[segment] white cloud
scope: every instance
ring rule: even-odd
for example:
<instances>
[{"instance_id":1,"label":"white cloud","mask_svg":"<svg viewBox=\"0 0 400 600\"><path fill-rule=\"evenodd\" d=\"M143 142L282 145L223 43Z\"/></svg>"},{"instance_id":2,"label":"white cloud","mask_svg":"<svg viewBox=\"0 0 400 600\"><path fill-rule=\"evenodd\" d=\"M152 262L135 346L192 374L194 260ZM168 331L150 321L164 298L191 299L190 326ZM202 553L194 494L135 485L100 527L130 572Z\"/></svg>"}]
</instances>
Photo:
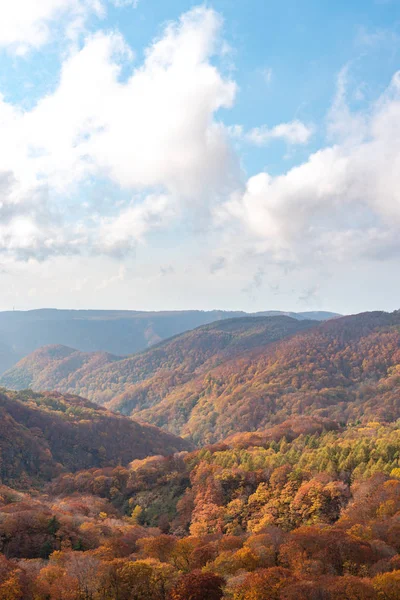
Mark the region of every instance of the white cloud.
<instances>
[{"instance_id":1,"label":"white cloud","mask_svg":"<svg viewBox=\"0 0 400 600\"><path fill-rule=\"evenodd\" d=\"M39 48L51 40L55 39L60 26L64 26L64 32L71 36L82 28L87 18L92 14L100 16L104 13L104 7L101 0L12 0L11 2L3 1L0 5L0 47L8 48L17 54L24 54L31 49Z\"/></svg>"},{"instance_id":2,"label":"white cloud","mask_svg":"<svg viewBox=\"0 0 400 600\"><path fill-rule=\"evenodd\" d=\"M229 108L235 99L236 84L223 76L210 60L219 50L220 17L213 10L197 8L182 16L178 22L169 25L162 36L149 47L143 65L132 70L133 54L119 33L98 33L89 37L81 50L73 52L63 63L57 90L40 100L31 110L25 111L0 99L0 165L10 182L1 202L26 220L3 225L0 248L38 252L39 245L46 252L75 251L86 244L99 246L102 239L104 251L113 253L135 245L135 240L157 225L163 211L167 218L181 204L189 202L207 210L207 204L237 185L238 170L225 127L213 116L220 108ZM99 236L94 235L95 222L75 223L69 207L77 193L82 194L82 183L93 177L107 178L117 186L134 194L141 190L147 199L141 204L122 208L119 215L102 221ZM39 223L38 207L45 205L48 210L46 227ZM122 66L132 69L127 78L121 79ZM116 212L117 207L111 201L108 212ZM32 227L28 228L26 219L30 219ZM58 227L62 235L54 234Z\"/></svg>"},{"instance_id":3,"label":"white cloud","mask_svg":"<svg viewBox=\"0 0 400 600\"><path fill-rule=\"evenodd\" d=\"M137 8L139 0L14 0L10 2L3 0L0 4L0 46L18 55L24 55L32 49L37 49L48 43L65 37L71 40L76 40L77 36L83 32L90 17L104 18L110 4L118 8L127 7Z\"/></svg>"},{"instance_id":4,"label":"white cloud","mask_svg":"<svg viewBox=\"0 0 400 600\"><path fill-rule=\"evenodd\" d=\"M212 10L195 9L182 17L179 23L169 26L164 36L148 50L144 65L135 71L130 79L122 87L117 82L110 98L106 98L99 119L104 125L83 147L109 176L122 186L131 187L165 186L170 192L193 198L206 195L211 191L224 186L229 172L232 156L223 126L212 118L214 113L221 108L231 106L235 96L236 86L232 81L223 79L218 71L209 61L214 51L220 26L220 18Z\"/></svg>"},{"instance_id":5,"label":"white cloud","mask_svg":"<svg viewBox=\"0 0 400 600\"><path fill-rule=\"evenodd\" d=\"M135 249L137 242L142 242L146 233L151 230L166 226L170 219L174 214L171 199L164 195L159 196L149 196L141 203L133 204L114 218L102 219L97 234L97 244L100 250L109 254L119 255Z\"/></svg>"},{"instance_id":6,"label":"white cloud","mask_svg":"<svg viewBox=\"0 0 400 600\"><path fill-rule=\"evenodd\" d=\"M281 139L292 145L299 144L306 144L310 139L313 133L313 128L298 120L295 120L290 122L280 124L272 128L265 126L255 128L248 132L246 136L247 140L259 146L265 145L274 139Z\"/></svg>"},{"instance_id":7,"label":"white cloud","mask_svg":"<svg viewBox=\"0 0 400 600\"><path fill-rule=\"evenodd\" d=\"M350 71L351 64L347 64L340 71L337 78L337 87L334 100L328 116L328 135L331 141L349 143L350 139L354 145L361 143L367 134L368 124L368 113L364 112L353 113L348 106L348 95L347 91L349 87Z\"/></svg>"},{"instance_id":8,"label":"white cloud","mask_svg":"<svg viewBox=\"0 0 400 600\"><path fill-rule=\"evenodd\" d=\"M339 141L312 154L306 162L279 176L273 177L264 172L249 179L245 191L234 193L222 210L218 208L217 215L220 223L229 224L239 228L244 240L259 252L264 252L278 260L306 265L319 260L356 260L361 257L381 259L400 253L400 242L398 234L400 223L400 71L394 77L386 92L367 113L353 115L345 104L343 73L340 79L338 94L334 104L334 131Z\"/></svg>"},{"instance_id":9,"label":"white cloud","mask_svg":"<svg viewBox=\"0 0 400 600\"><path fill-rule=\"evenodd\" d=\"M203 7L191 10L166 28L162 35L148 48L142 65L136 65L133 52L118 32L89 35L82 48L73 50L62 64L58 86L28 111L0 99L0 251L21 259L87 253L117 256L134 251L150 231L168 227L173 220L188 215L188 207L214 214L222 232L221 239L226 251L215 245L211 253L223 261L244 250L259 253L278 264L311 264L318 261L365 257L378 259L399 254L400 194L400 75L396 75L387 91L370 110L354 114L347 105L348 69L340 74L337 93L328 118L329 145L312 154L306 162L277 177L261 172L242 184L240 167L231 146L233 138L245 139L261 146L276 138L291 144L307 144L314 128L297 120L268 128L263 126L246 133L240 124L227 129L219 120L219 111L233 106L237 85L216 66L214 58L225 48L220 36L221 18L212 10ZM114 196L100 198L98 216L88 215L88 185L99 178L112 183Z\"/></svg>"}]
</instances>

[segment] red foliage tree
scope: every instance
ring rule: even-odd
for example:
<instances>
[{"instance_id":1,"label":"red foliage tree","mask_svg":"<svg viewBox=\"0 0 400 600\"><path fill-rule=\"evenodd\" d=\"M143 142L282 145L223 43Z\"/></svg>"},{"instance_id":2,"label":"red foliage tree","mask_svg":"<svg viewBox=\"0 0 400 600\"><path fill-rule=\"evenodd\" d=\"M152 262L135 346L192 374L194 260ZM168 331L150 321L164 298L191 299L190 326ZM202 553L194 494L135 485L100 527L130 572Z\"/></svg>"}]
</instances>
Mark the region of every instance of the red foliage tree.
<instances>
[{"instance_id":1,"label":"red foliage tree","mask_svg":"<svg viewBox=\"0 0 400 600\"><path fill-rule=\"evenodd\" d=\"M226 581L221 577L212 573L204 573L196 571L190 573L182 576L172 590L170 594L170 600L220 600L223 595L223 587Z\"/></svg>"}]
</instances>

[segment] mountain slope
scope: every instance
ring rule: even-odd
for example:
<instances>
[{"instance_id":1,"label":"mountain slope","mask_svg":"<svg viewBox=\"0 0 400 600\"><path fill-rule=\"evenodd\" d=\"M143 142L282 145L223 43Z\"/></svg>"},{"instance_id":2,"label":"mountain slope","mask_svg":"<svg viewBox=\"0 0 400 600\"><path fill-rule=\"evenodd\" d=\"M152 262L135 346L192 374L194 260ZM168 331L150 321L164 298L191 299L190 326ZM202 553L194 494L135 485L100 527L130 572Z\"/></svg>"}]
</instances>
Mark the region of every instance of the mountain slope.
<instances>
[{"instance_id":1,"label":"mountain slope","mask_svg":"<svg viewBox=\"0 0 400 600\"><path fill-rule=\"evenodd\" d=\"M400 417L400 312L389 313L375 312L336 319L320 324L283 317L257 317L220 321L166 341L147 351L127 359L114 360L92 371L90 359L82 368L59 380L58 385L65 385L65 391L79 392L115 410L189 438L199 444L217 442L237 432L262 430L299 415L310 415L343 423L373 420L390 421ZM54 383L60 370L56 360L46 371L49 383ZM38 368L36 383L44 381Z\"/></svg>"},{"instance_id":2,"label":"mountain slope","mask_svg":"<svg viewBox=\"0 0 400 600\"><path fill-rule=\"evenodd\" d=\"M216 366L228 360L293 335L298 332L317 326L315 321L298 320L283 316L274 317L249 317L218 322L192 331L165 342L142 356L134 357L123 364L110 366L107 370L109 380L112 372L122 373L121 367L129 368L130 372L121 391L114 390L112 401L106 403L108 407L124 414L133 414L145 408L157 405L173 389L191 381L201 373L205 373Z\"/></svg>"},{"instance_id":3,"label":"mountain slope","mask_svg":"<svg viewBox=\"0 0 400 600\"><path fill-rule=\"evenodd\" d=\"M44 309L40 310L0 312L0 373L4 372L26 355L45 345L64 345L85 352L94 352L101 351L122 356L141 351L167 338L202 325L222 319L246 316L244 312L210 311L173 311L155 312L84 310L65 310ZM315 320L334 317L335 313L314 313ZM305 319L303 312L298 315L293 314L296 318Z\"/></svg>"},{"instance_id":4,"label":"mountain slope","mask_svg":"<svg viewBox=\"0 0 400 600\"><path fill-rule=\"evenodd\" d=\"M274 425L296 415L311 415L345 422L359 420L377 419L390 421L400 417L400 312L390 313L369 313L333 320L277 343L225 362L185 384L176 386L160 402L146 410L134 412L136 418L156 424L200 443L216 442L233 433L241 431L253 431Z\"/></svg>"},{"instance_id":5,"label":"mountain slope","mask_svg":"<svg viewBox=\"0 0 400 600\"><path fill-rule=\"evenodd\" d=\"M140 424L130 419L109 412L81 398L56 393L12 392L1 390L0 395L0 483L24 486L43 480L47 480L65 471L74 471L96 467L114 466L127 464L134 459L143 458L149 455L165 455L190 448L187 442L155 427Z\"/></svg>"},{"instance_id":6,"label":"mountain slope","mask_svg":"<svg viewBox=\"0 0 400 600\"><path fill-rule=\"evenodd\" d=\"M0 379L0 384L10 388L56 389L64 392L77 393L101 404L111 400L110 407L125 414L153 405L161 400L172 388L189 381L200 372L204 372L228 359L316 325L313 321L298 320L288 317L246 317L219 321L172 338L140 354L124 359L96 354L83 354L64 347L49 347L38 350L21 361Z\"/></svg>"},{"instance_id":7,"label":"mountain slope","mask_svg":"<svg viewBox=\"0 0 400 600\"><path fill-rule=\"evenodd\" d=\"M104 352L86 353L61 345L53 345L40 348L21 360L1 377L1 385L7 388L18 390L31 388L37 391L44 390L75 391L75 382L86 374L113 362L121 360L121 358Z\"/></svg>"}]
</instances>

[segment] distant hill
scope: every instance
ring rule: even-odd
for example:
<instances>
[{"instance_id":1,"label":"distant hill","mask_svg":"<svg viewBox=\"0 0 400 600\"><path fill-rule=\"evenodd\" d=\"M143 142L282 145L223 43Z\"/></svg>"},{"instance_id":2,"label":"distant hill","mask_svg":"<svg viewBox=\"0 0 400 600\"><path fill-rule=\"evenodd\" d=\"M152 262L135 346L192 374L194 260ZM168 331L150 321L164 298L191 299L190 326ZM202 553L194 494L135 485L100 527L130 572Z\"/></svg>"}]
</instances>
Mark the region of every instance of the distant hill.
<instances>
[{"instance_id":1,"label":"distant hill","mask_svg":"<svg viewBox=\"0 0 400 600\"><path fill-rule=\"evenodd\" d=\"M142 422L148 422L190 439L199 445L218 442L235 433L261 431L298 416L310 416L345 424L374 420L390 422L400 417L400 311L392 313L375 312L334 319L323 323L293 319L289 317L252 317L223 320L174 337L144 352L125 359L99 354L84 354L65 348L46 348L28 357L4 375L0 383L8 386L55 387L66 392L78 393L123 414L130 415Z\"/></svg>"},{"instance_id":2,"label":"distant hill","mask_svg":"<svg viewBox=\"0 0 400 600\"><path fill-rule=\"evenodd\" d=\"M124 359L102 353L84 353L62 346L48 346L33 352L4 374L0 379L0 384L13 389L31 388L35 390L54 389L63 392L76 393L101 404L111 401L109 405L112 409L127 415L139 410L153 406L162 400L170 391L231 358L317 325L314 321L298 320L284 316L272 317L245 317L219 321L176 336L159 344L148 350Z\"/></svg>"},{"instance_id":3,"label":"distant hill","mask_svg":"<svg viewBox=\"0 0 400 600\"><path fill-rule=\"evenodd\" d=\"M84 352L95 352L100 351L122 356L129 355L143 350L167 338L217 320L246 316L247 313L230 311L175 311L153 312L128 311L80 310L65 310L44 309L40 310L0 312L0 374L8 369L29 353L45 345L62 345L72 347ZM322 313L314 313L312 318L316 320L335 317L334 313ZM290 313L296 318L303 319L306 313Z\"/></svg>"},{"instance_id":4,"label":"distant hill","mask_svg":"<svg viewBox=\"0 0 400 600\"><path fill-rule=\"evenodd\" d=\"M38 482L48 480L64 472L100 467L126 465L134 459L143 458L150 455L165 455L191 448L186 441L150 425L142 425L132 420L110 412L78 397L55 393L13 392L0 389L0 483L22 487L27 487Z\"/></svg>"},{"instance_id":5,"label":"distant hill","mask_svg":"<svg viewBox=\"0 0 400 600\"><path fill-rule=\"evenodd\" d=\"M279 342L229 360L170 390L161 401L147 409L134 412L136 418L153 423L190 438L200 444L217 442L229 435L242 431L254 431L270 427L298 415L310 415L342 423L373 420L393 421L400 417L400 311L391 314L380 312L368 313L332 320Z\"/></svg>"},{"instance_id":6,"label":"distant hill","mask_svg":"<svg viewBox=\"0 0 400 600\"><path fill-rule=\"evenodd\" d=\"M111 364L116 361L122 361L122 358L103 352L83 352L61 345L51 345L38 349L20 361L0 378L0 385L15 390L21 390L30 388L37 391L46 390L57 390L63 392L75 392L79 389L79 383L85 376L104 366Z\"/></svg>"}]
</instances>

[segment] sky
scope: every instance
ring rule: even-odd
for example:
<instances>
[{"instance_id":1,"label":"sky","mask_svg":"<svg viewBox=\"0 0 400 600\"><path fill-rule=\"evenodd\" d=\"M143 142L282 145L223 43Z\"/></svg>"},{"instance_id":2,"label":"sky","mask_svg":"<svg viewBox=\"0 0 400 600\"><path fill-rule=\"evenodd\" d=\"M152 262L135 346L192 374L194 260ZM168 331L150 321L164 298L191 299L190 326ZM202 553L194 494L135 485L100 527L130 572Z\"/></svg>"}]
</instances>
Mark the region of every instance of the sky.
<instances>
[{"instance_id":1,"label":"sky","mask_svg":"<svg viewBox=\"0 0 400 600\"><path fill-rule=\"evenodd\" d=\"M368 310L400 309L400 0L216 0L202 4L182 0L15 0L0 5L0 310L48 307L153 310L194 309L258 310L330 310L348 314Z\"/></svg>"}]
</instances>

